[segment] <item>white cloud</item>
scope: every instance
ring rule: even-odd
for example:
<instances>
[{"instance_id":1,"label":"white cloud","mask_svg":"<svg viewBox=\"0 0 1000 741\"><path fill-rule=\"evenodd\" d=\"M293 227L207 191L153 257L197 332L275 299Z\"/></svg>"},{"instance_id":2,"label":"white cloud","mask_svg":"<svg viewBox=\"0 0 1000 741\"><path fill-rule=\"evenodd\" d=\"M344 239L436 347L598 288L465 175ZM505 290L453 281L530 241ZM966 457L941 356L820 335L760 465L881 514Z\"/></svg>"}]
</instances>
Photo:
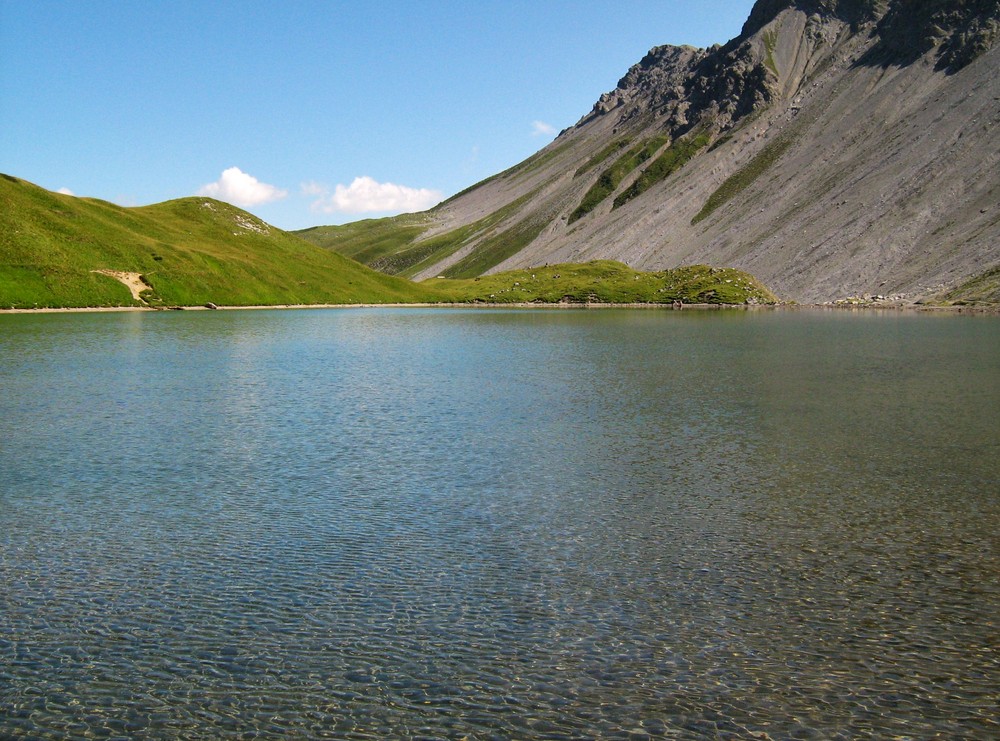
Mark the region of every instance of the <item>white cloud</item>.
<instances>
[{"instance_id":1,"label":"white cloud","mask_svg":"<svg viewBox=\"0 0 1000 741\"><path fill-rule=\"evenodd\" d=\"M204 185L198 190L197 194L216 198L243 207L254 206L283 199L288 195L287 191L280 189L275 186L260 182L255 177L243 172L238 167L232 167L223 171L218 181Z\"/></svg>"},{"instance_id":2,"label":"white cloud","mask_svg":"<svg viewBox=\"0 0 1000 741\"><path fill-rule=\"evenodd\" d=\"M74 194L69 188L63 187L58 189L58 193L71 196L75 196L75 192Z\"/></svg>"},{"instance_id":3,"label":"white cloud","mask_svg":"<svg viewBox=\"0 0 1000 741\"><path fill-rule=\"evenodd\" d=\"M556 134L556 129L551 125L542 121L536 120L532 122L532 136L552 136Z\"/></svg>"},{"instance_id":4,"label":"white cloud","mask_svg":"<svg viewBox=\"0 0 1000 741\"><path fill-rule=\"evenodd\" d=\"M349 187L338 183L331 194L329 189L313 181L302 183L302 192L306 195L319 197L312 205L312 210L326 213L405 212L413 212L426 210L442 200L443 195L440 191L424 188L413 188L392 183L380 183L368 176L355 177Z\"/></svg>"},{"instance_id":5,"label":"white cloud","mask_svg":"<svg viewBox=\"0 0 1000 741\"><path fill-rule=\"evenodd\" d=\"M301 189L303 194L309 196L318 196L325 197L329 192L327 187L315 181L309 181L301 184Z\"/></svg>"}]
</instances>

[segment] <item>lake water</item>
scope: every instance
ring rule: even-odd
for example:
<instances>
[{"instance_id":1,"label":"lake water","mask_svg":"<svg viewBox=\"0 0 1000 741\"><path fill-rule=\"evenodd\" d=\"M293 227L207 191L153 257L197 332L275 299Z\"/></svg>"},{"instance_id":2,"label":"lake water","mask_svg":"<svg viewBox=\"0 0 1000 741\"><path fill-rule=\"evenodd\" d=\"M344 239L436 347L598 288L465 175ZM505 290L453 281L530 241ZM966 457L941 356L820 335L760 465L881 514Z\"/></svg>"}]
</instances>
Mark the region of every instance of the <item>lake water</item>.
<instances>
[{"instance_id":1,"label":"lake water","mask_svg":"<svg viewBox=\"0 0 1000 741\"><path fill-rule=\"evenodd\" d=\"M1000 737L1000 319L877 312L375 309L0 316L0 738L747 738Z\"/></svg>"}]
</instances>

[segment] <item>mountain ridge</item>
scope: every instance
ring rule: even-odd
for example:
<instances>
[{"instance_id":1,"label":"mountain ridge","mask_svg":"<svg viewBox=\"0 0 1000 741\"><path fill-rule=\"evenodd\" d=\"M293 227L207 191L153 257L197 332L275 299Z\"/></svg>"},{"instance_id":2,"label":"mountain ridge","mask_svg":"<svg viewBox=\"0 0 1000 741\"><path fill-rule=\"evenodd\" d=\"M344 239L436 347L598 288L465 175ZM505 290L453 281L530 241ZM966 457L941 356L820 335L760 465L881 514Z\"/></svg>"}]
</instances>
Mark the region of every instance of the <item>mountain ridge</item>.
<instances>
[{"instance_id":1,"label":"mountain ridge","mask_svg":"<svg viewBox=\"0 0 1000 741\"><path fill-rule=\"evenodd\" d=\"M737 38L708 49L668 45L653 48L575 124L530 159L467 190L426 213L420 233L398 246L392 258L416 279L442 274L457 277L550 263L614 258L643 271L697 263L728 265L751 272L784 298L813 303L867 293L895 293L917 300L938 293L1000 264L1000 161L999 51L1000 3L992 0L930 0L926 3L870 0L759 0ZM312 240L337 249L337 227L314 229ZM406 255L423 249L419 269Z\"/></svg>"}]
</instances>

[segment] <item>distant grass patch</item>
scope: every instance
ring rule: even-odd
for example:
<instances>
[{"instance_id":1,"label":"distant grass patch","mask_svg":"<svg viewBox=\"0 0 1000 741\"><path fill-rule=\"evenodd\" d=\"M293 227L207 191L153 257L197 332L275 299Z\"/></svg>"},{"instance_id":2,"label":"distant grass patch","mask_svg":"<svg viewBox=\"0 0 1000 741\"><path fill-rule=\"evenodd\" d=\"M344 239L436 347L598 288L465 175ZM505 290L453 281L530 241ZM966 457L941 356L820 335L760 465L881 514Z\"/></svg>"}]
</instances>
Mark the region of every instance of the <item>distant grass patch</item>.
<instances>
[{"instance_id":1,"label":"distant grass patch","mask_svg":"<svg viewBox=\"0 0 1000 741\"><path fill-rule=\"evenodd\" d=\"M938 295L928 303L937 304L964 305L974 306L979 305L995 305L1000 304L1000 266L996 266L971 278L955 288Z\"/></svg>"},{"instance_id":2,"label":"distant grass patch","mask_svg":"<svg viewBox=\"0 0 1000 741\"><path fill-rule=\"evenodd\" d=\"M773 166L794 142L794 134L789 133L778 137L767 145L743 167L727 179L713 192L697 215L692 220L692 226L704 220L720 207L727 203L752 184L765 172Z\"/></svg>"},{"instance_id":3,"label":"distant grass patch","mask_svg":"<svg viewBox=\"0 0 1000 741\"><path fill-rule=\"evenodd\" d=\"M413 248L423 250L426 256L406 271L405 276L413 276L450 256L472 241L493 229L505 219L513 214L536 195L537 191L532 191L480 220L417 243ZM466 257L448 269L465 275L476 275L489 269L527 244L508 229L495 235L485 238Z\"/></svg>"},{"instance_id":4,"label":"distant grass patch","mask_svg":"<svg viewBox=\"0 0 1000 741\"><path fill-rule=\"evenodd\" d=\"M738 304L765 304L777 302L775 295L747 273L733 269L695 266L657 272L641 272L615 261L595 261L583 264L564 264L510 271L471 279L431 279L425 282L437 292L455 302L512 303L630 303L659 304L679 301L687 303Z\"/></svg>"},{"instance_id":5,"label":"distant grass patch","mask_svg":"<svg viewBox=\"0 0 1000 741\"><path fill-rule=\"evenodd\" d=\"M468 255L444 271L444 275L450 278L469 278L477 276L492 268L518 252L535 239L548 224L548 220L537 218L533 219L529 218L483 241Z\"/></svg>"},{"instance_id":6,"label":"distant grass patch","mask_svg":"<svg viewBox=\"0 0 1000 741\"><path fill-rule=\"evenodd\" d=\"M533 155L523 162L509 169L505 174L514 175L521 175L536 171L544 166L563 153L571 146L571 142L564 142L558 146L541 150Z\"/></svg>"},{"instance_id":7,"label":"distant grass patch","mask_svg":"<svg viewBox=\"0 0 1000 741\"><path fill-rule=\"evenodd\" d=\"M611 194L615 191L625 177L643 163L652 157L670 138L664 135L643 142L631 148L602 173L592 187L587 191L578 207L570 215L566 223L570 224L592 211Z\"/></svg>"},{"instance_id":8,"label":"distant grass patch","mask_svg":"<svg viewBox=\"0 0 1000 741\"><path fill-rule=\"evenodd\" d=\"M480 220L428 238L420 239L430 223L427 217L420 214L356 222L340 226L319 227L297 233L304 238L357 260L381 272L409 278L443 260L474 240L481 240L469 254L447 269L446 274L453 277L471 277L492 268L530 243L547 224L547 220L537 219L516 224L495 234L489 233L537 195L537 191L532 191Z\"/></svg>"},{"instance_id":9,"label":"distant grass patch","mask_svg":"<svg viewBox=\"0 0 1000 741\"><path fill-rule=\"evenodd\" d=\"M763 37L765 48L765 65L775 76L779 76L779 72L774 55L777 46L778 34L777 30L773 29L764 30Z\"/></svg>"},{"instance_id":10,"label":"distant grass patch","mask_svg":"<svg viewBox=\"0 0 1000 741\"><path fill-rule=\"evenodd\" d=\"M322 226L300 231L294 234L316 245L330 249L388 275L405 275L409 269L426 258L434 249L434 245L414 244L430 225L429 218L421 214L404 214L399 216L376 219L367 219L336 226Z\"/></svg>"},{"instance_id":11,"label":"distant grass patch","mask_svg":"<svg viewBox=\"0 0 1000 741\"><path fill-rule=\"evenodd\" d=\"M639 196L650 188L666 179L671 175L679 170L704 147L708 144L710 137L708 133L700 133L694 136L676 141L647 166L635 181L613 201L613 210Z\"/></svg>"},{"instance_id":12,"label":"distant grass patch","mask_svg":"<svg viewBox=\"0 0 1000 741\"><path fill-rule=\"evenodd\" d=\"M603 162L611 155L622 150L629 145L631 139L627 137L623 137L614 140L607 145L576 170L573 177L578 177L584 174Z\"/></svg>"}]
</instances>

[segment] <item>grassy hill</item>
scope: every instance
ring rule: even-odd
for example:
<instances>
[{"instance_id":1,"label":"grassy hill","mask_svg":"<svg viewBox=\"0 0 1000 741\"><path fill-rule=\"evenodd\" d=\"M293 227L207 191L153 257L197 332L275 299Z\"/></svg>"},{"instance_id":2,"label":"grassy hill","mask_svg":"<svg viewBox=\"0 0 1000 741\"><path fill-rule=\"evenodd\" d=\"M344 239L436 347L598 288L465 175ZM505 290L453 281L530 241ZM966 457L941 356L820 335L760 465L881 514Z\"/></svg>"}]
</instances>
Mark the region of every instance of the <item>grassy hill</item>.
<instances>
[{"instance_id":1,"label":"grassy hill","mask_svg":"<svg viewBox=\"0 0 1000 741\"><path fill-rule=\"evenodd\" d=\"M436 291L456 302L514 303L671 303L678 300L687 303L733 304L769 304L777 302L777 297L748 273L733 269L693 266L655 272L641 272L615 261L595 261L583 264L564 264L504 272L470 279L429 279L426 283L432 285Z\"/></svg>"},{"instance_id":2,"label":"grassy hill","mask_svg":"<svg viewBox=\"0 0 1000 741\"><path fill-rule=\"evenodd\" d=\"M427 287L370 270L356 262L273 227L235 207L206 197L186 198L138 208L126 208L102 201L57 194L6 174L0 177L0 308L129 306L141 304L122 283L95 270L140 273L150 288L142 297L152 306L231 305L421 302L438 298Z\"/></svg>"}]
</instances>

